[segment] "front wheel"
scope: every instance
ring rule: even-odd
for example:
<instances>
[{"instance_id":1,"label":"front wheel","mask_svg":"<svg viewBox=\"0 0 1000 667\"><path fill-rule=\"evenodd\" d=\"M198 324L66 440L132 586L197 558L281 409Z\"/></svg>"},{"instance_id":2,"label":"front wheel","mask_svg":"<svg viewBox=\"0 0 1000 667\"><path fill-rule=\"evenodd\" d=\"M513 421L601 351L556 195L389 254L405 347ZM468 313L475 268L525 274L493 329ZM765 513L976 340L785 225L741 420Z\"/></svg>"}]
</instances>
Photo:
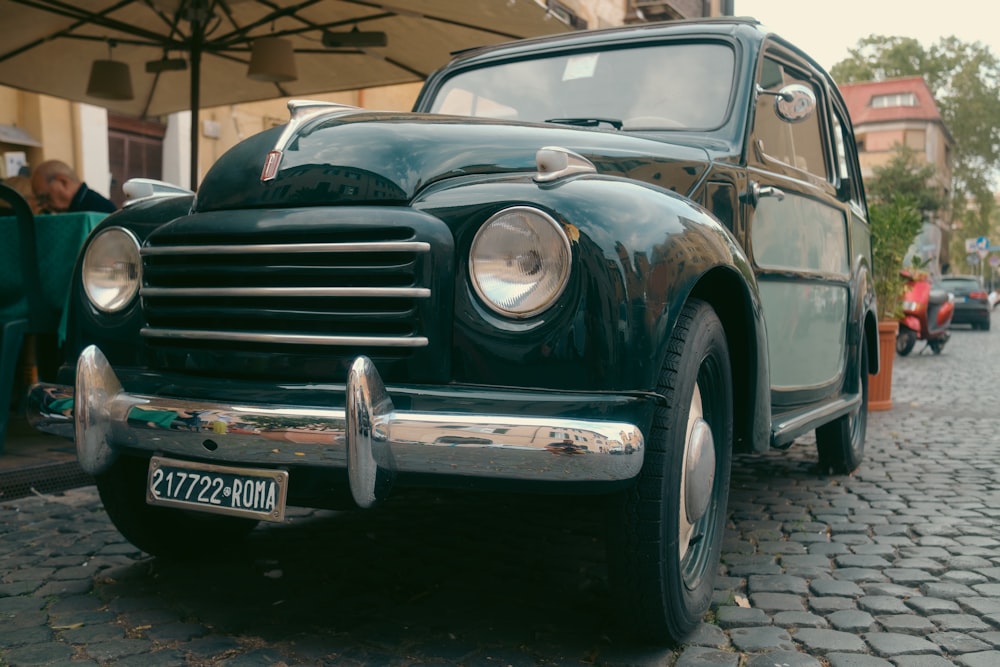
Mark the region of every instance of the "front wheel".
<instances>
[{"instance_id":1,"label":"front wheel","mask_svg":"<svg viewBox=\"0 0 1000 667\"><path fill-rule=\"evenodd\" d=\"M644 461L636 484L617 498L608 536L609 569L614 597L629 631L649 640L680 642L701 620L709 606L720 554L727 507L733 432L732 378L726 334L714 310L705 301L693 300L684 307L670 339L657 386L664 401L655 411L651 432L645 444Z\"/></svg>"},{"instance_id":2,"label":"front wheel","mask_svg":"<svg viewBox=\"0 0 1000 667\"><path fill-rule=\"evenodd\" d=\"M900 326L896 339L896 352L901 356L907 356L913 349L917 339L915 332L907 327Z\"/></svg>"},{"instance_id":3,"label":"front wheel","mask_svg":"<svg viewBox=\"0 0 1000 667\"><path fill-rule=\"evenodd\" d=\"M148 459L122 456L106 471L94 477L105 510L118 530L133 545L154 556L179 559L198 556L210 556L213 552L226 554L226 548L242 540L257 524L256 520L222 516L149 505L145 502Z\"/></svg>"},{"instance_id":4,"label":"front wheel","mask_svg":"<svg viewBox=\"0 0 1000 667\"><path fill-rule=\"evenodd\" d=\"M859 358L857 362L858 386L860 393L860 403L854 411L816 429L816 437L820 472L827 473L846 474L855 470L863 459L867 425L868 397L869 392L868 357L868 347L862 335Z\"/></svg>"}]
</instances>

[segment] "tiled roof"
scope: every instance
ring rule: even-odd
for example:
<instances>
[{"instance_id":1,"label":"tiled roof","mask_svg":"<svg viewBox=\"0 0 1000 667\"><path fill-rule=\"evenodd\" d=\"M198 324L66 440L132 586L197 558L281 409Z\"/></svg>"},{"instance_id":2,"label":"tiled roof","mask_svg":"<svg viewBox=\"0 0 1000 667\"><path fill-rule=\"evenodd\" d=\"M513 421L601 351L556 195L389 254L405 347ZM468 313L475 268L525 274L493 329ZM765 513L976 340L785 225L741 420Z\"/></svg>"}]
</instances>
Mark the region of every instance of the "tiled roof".
<instances>
[{"instance_id":1,"label":"tiled roof","mask_svg":"<svg viewBox=\"0 0 1000 667\"><path fill-rule=\"evenodd\" d=\"M905 120L941 121L941 117L933 96L922 75L880 81L849 84L842 84L838 86L846 102L854 126L871 123ZM917 106L903 106L872 108L871 103L872 97L913 92L917 100Z\"/></svg>"}]
</instances>

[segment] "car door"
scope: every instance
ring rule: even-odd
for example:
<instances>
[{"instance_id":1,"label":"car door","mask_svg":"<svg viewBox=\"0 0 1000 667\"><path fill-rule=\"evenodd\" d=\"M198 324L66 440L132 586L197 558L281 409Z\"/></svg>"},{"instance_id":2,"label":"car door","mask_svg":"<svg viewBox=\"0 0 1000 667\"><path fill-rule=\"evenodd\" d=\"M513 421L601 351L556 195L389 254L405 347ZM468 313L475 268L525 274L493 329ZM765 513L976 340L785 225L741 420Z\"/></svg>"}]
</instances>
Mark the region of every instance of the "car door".
<instances>
[{"instance_id":1,"label":"car door","mask_svg":"<svg viewBox=\"0 0 1000 667\"><path fill-rule=\"evenodd\" d=\"M767 329L773 404L776 408L817 402L839 392L843 384L847 356L851 265L847 205L837 197L836 153L830 148L831 127L825 91L818 73L777 44L764 50L758 69L754 114L748 151L750 250L761 294Z\"/></svg>"}]
</instances>

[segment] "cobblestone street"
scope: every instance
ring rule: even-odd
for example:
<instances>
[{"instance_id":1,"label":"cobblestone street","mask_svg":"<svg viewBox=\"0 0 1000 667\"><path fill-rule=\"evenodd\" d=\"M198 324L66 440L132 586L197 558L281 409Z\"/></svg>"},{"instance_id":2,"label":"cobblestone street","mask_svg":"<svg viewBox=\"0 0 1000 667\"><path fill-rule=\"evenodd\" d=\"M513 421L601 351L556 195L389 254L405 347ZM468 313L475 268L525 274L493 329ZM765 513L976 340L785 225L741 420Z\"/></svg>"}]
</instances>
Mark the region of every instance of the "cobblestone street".
<instances>
[{"instance_id":1,"label":"cobblestone street","mask_svg":"<svg viewBox=\"0 0 1000 667\"><path fill-rule=\"evenodd\" d=\"M107 520L94 487L0 502L0 665L469 665L655 665L685 667L919 667L1000 665L1000 420L994 384L1000 376L1000 334L960 328L939 357L928 352L895 359L893 410L870 414L866 461L852 477L814 474L815 444L804 439L787 452L738 457L734 465L729 528L713 611L685 645L671 649L631 646L618 639L610 613L603 545L603 507L598 500L418 492L395 496L381 509L352 512L293 512L289 523L256 529L244 552L185 566L150 559L125 543Z\"/></svg>"}]
</instances>

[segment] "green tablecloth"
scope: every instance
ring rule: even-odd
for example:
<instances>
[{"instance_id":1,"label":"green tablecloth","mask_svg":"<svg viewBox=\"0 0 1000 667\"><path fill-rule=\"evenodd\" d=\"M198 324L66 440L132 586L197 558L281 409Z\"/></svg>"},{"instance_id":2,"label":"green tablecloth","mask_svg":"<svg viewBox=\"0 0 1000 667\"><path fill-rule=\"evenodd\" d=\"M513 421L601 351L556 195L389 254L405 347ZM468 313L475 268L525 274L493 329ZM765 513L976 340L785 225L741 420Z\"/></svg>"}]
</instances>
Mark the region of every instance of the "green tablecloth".
<instances>
[{"instance_id":1,"label":"green tablecloth","mask_svg":"<svg viewBox=\"0 0 1000 667\"><path fill-rule=\"evenodd\" d=\"M40 279L44 296L51 305L61 311L67 302L76 260L85 240L91 231L106 217L107 213L82 212L41 215L35 216L36 239ZM12 216L0 217L0 274L0 321L9 319L19 312L26 312L21 281L21 269L16 232L16 221Z\"/></svg>"}]
</instances>

